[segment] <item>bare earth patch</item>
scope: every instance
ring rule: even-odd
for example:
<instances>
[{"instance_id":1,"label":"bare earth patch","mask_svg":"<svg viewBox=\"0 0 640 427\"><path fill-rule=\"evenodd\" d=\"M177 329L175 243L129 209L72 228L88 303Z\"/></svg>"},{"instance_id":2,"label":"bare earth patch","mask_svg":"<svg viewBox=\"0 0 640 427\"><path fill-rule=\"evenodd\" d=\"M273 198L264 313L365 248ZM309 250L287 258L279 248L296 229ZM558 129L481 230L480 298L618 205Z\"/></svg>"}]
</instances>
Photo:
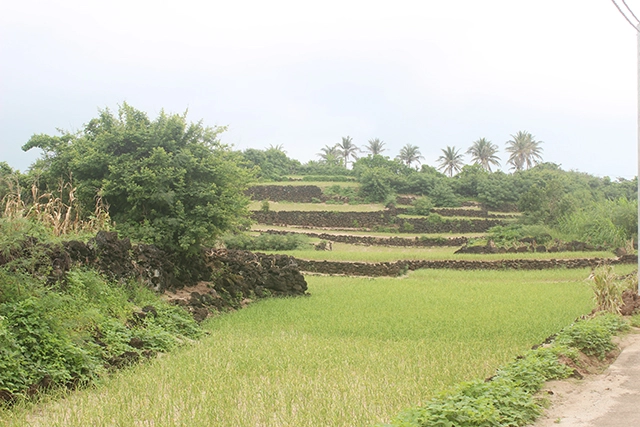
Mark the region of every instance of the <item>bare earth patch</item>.
<instances>
[{"instance_id":1,"label":"bare earth patch","mask_svg":"<svg viewBox=\"0 0 640 427\"><path fill-rule=\"evenodd\" d=\"M617 343L621 350L609 356L611 366L602 371L607 362L585 357L581 361L582 368L577 369L584 379L573 378L566 380L548 382L542 392L550 401L551 406L533 427L550 427L554 426L577 427L640 426L640 330L635 328L630 333L620 338Z\"/></svg>"}]
</instances>

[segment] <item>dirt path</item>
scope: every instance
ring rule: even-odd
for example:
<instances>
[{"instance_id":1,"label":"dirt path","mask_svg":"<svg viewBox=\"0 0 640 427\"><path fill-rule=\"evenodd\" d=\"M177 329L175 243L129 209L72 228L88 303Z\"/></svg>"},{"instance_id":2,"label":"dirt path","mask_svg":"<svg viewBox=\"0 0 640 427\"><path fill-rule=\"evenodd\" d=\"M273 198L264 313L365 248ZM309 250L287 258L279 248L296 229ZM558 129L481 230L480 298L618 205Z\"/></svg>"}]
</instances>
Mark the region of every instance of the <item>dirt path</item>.
<instances>
[{"instance_id":1,"label":"dirt path","mask_svg":"<svg viewBox=\"0 0 640 427\"><path fill-rule=\"evenodd\" d=\"M619 345L622 351L614 363L601 374L590 376L582 380L553 381L548 383L544 389L554 392L551 398L552 405L533 427L542 427L562 426L569 427L625 427L640 426L640 329L634 329L631 333L621 338Z\"/></svg>"}]
</instances>

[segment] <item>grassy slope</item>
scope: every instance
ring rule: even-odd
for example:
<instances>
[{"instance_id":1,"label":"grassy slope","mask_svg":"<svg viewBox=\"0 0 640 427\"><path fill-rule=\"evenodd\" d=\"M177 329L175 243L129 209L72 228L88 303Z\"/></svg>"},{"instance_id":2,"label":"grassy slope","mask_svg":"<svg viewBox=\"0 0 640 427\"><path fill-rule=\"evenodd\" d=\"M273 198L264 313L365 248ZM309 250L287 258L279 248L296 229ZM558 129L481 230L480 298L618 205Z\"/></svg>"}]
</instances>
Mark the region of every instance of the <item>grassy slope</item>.
<instances>
[{"instance_id":1,"label":"grassy slope","mask_svg":"<svg viewBox=\"0 0 640 427\"><path fill-rule=\"evenodd\" d=\"M117 375L98 388L75 393L67 399L23 411L0 414L0 422L7 426L32 425L37 426L136 425L183 425L188 426L235 425L295 426L350 425L364 426L385 421L404 408L421 403L435 393L460 381L490 376L496 368L591 309L591 293L584 279L588 270L524 271L488 272L418 271L403 279L369 279L309 277L311 298L266 300L239 312L213 319L207 326L211 335L198 344Z\"/></svg>"}]
</instances>

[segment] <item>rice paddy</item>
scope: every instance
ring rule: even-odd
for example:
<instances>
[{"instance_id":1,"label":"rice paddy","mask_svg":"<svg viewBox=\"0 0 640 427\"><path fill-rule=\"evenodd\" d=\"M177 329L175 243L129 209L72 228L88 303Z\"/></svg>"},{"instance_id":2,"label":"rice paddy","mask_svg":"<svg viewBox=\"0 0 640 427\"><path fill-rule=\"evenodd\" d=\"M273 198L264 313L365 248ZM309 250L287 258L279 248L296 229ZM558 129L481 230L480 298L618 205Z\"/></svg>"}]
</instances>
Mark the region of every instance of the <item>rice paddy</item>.
<instances>
[{"instance_id":1,"label":"rice paddy","mask_svg":"<svg viewBox=\"0 0 640 427\"><path fill-rule=\"evenodd\" d=\"M0 424L7 426L200 426L223 425L254 426L367 426L387 421L400 410L417 404L461 381L490 376L495 369L592 309L591 291L585 279L589 270L517 271L482 271L470 273L444 270L422 270L403 278L378 278L308 277L310 298L264 300L245 309L209 320L206 327L210 335L191 346L119 373L93 388L72 393L65 398L0 413Z\"/></svg>"}]
</instances>

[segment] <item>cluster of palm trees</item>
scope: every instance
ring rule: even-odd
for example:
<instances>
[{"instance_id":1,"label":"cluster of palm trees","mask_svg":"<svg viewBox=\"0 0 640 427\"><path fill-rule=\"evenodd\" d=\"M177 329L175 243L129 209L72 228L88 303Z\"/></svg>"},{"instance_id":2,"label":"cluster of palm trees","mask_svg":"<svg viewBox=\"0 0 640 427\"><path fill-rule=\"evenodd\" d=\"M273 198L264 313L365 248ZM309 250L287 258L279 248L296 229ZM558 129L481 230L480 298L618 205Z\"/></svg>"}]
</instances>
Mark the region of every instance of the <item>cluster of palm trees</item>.
<instances>
[{"instance_id":1,"label":"cluster of palm trees","mask_svg":"<svg viewBox=\"0 0 640 427\"><path fill-rule=\"evenodd\" d=\"M511 170L518 171L528 169L542 161L541 148L542 141L536 141L534 136L530 133L525 131L519 131L516 135L511 135L512 139L506 142L506 150L509 154L509 158L506 163L511 166ZM472 143L471 147L465 152L471 156L471 162L480 166L488 172L492 172L492 166L500 167L500 159L497 155L498 146L485 138L480 138ZM357 160L357 153L364 151L354 145L352 137L342 137L342 142L333 146L326 145L318 155L324 161L331 164L341 164L347 167L350 159ZM439 164L438 169L451 177L460 171L464 165L463 156L455 146L449 146L441 150L443 154L437 159ZM410 167L415 163L420 164L420 160L424 158L421 154L418 146L407 144L401 148L400 152L396 158ZM378 155L385 151L384 142L376 138L369 140L367 145L363 150L371 155Z\"/></svg>"},{"instance_id":2,"label":"cluster of palm trees","mask_svg":"<svg viewBox=\"0 0 640 427\"><path fill-rule=\"evenodd\" d=\"M349 159L357 160L357 153L366 152L371 156L380 155L385 151L385 143L378 138L368 140L368 143L363 150L355 145L351 137L342 137L342 142L331 146L327 145L323 147L318 155L324 162L331 164L339 163L348 168ZM401 149L397 158L410 167L414 163L419 163L423 158L418 147L414 145L408 144Z\"/></svg>"},{"instance_id":3,"label":"cluster of palm trees","mask_svg":"<svg viewBox=\"0 0 640 427\"><path fill-rule=\"evenodd\" d=\"M528 169L542 161L542 141L536 141L534 136L530 133L525 131L519 131L516 135L511 135L512 139L506 142L506 151L510 154L506 163L510 165L510 169L517 171ZM471 161L475 164L479 165L490 173L492 166L500 166L500 159L497 155L498 150L498 146L489 141L484 138L480 138L472 143L472 146L465 152L471 156ZM463 165L463 156L456 147L447 146L447 148L442 150L443 155L438 158L439 165L439 169L450 176L460 171Z\"/></svg>"}]
</instances>

